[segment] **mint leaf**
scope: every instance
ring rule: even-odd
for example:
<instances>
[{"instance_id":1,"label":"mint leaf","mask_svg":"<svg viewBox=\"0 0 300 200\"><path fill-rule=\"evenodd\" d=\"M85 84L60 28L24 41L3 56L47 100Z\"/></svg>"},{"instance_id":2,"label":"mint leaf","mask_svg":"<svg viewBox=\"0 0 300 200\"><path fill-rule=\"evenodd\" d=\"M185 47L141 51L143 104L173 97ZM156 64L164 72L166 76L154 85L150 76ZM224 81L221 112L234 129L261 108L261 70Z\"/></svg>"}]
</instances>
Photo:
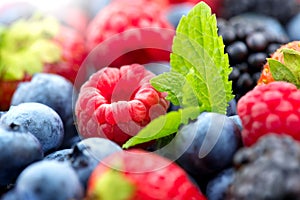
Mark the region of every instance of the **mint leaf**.
<instances>
[{"instance_id":1,"label":"mint leaf","mask_svg":"<svg viewBox=\"0 0 300 200\"><path fill-rule=\"evenodd\" d=\"M289 82L295 84L299 89L300 83L299 85L299 81L297 78L289 68L277 60L273 59L267 59L270 69L272 75L274 79L274 80L279 81L284 81Z\"/></svg>"},{"instance_id":2,"label":"mint leaf","mask_svg":"<svg viewBox=\"0 0 300 200\"><path fill-rule=\"evenodd\" d=\"M178 105L189 106L180 101L187 91L182 88L182 84L188 81L190 87L198 101L199 108L203 111L211 111L225 114L226 112L227 103L233 98L231 81L228 81L228 77L231 72L231 70L229 66L228 55L224 53L224 46L222 38L218 36L215 15L211 15L211 10L205 3L201 2L194 7L186 17L184 16L181 20L176 31L176 35L173 42L171 58L171 71L158 76L151 81L151 84L158 90L168 92L168 98L173 104ZM168 75L173 77L175 72L184 76L185 80L180 80L181 84L179 84L172 82L166 82L166 84L157 84L169 79ZM189 97L191 96L191 92L189 90ZM169 88L173 88L171 93Z\"/></svg>"},{"instance_id":3,"label":"mint leaf","mask_svg":"<svg viewBox=\"0 0 300 200\"><path fill-rule=\"evenodd\" d=\"M159 91L168 93L168 95L166 99L172 102L173 102L174 105L180 105L180 102L182 102L183 95L182 93L182 89L185 84L186 81L184 76L179 73L174 72L170 72L168 73L164 73L151 79L150 81L151 85Z\"/></svg>"},{"instance_id":4,"label":"mint leaf","mask_svg":"<svg viewBox=\"0 0 300 200\"><path fill-rule=\"evenodd\" d=\"M231 69L229 65L228 55L224 53L224 46L222 38L217 34L217 24L215 15L211 15L211 10L207 4L200 2L189 12L187 16L183 16L177 28L172 47L171 60L171 70L152 79L151 83L154 88L159 91L168 93L167 99L176 105L180 105L182 109L168 113L153 120L135 136L126 142L123 146L124 149L142 143L172 135L178 131L180 125L188 123L189 119L196 119L199 114L204 111L210 111L225 114L228 103L233 97L232 92L232 83L228 79Z\"/></svg>"},{"instance_id":5,"label":"mint leaf","mask_svg":"<svg viewBox=\"0 0 300 200\"><path fill-rule=\"evenodd\" d=\"M190 108L180 109L177 111L172 111L166 114L167 115L162 115L153 120L153 121L141 130L138 134L127 141L123 146L123 148L128 148L135 145L147 142L170 135L177 132L178 129L181 124L186 124L191 120L196 119L199 114L200 114L199 109L200 108L194 107L188 107Z\"/></svg>"}]
</instances>

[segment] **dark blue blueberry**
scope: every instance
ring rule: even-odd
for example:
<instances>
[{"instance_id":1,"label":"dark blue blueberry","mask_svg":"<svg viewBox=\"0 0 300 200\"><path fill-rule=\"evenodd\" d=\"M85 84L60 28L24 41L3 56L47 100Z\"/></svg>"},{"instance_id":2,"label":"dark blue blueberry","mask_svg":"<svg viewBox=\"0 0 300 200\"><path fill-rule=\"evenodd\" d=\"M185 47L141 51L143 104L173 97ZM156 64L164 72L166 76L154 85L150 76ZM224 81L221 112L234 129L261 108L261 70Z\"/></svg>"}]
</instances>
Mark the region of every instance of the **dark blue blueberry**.
<instances>
[{"instance_id":1,"label":"dark blue blueberry","mask_svg":"<svg viewBox=\"0 0 300 200\"><path fill-rule=\"evenodd\" d=\"M72 104L73 98L77 98L74 92L72 83L63 77L58 75L52 74L43 73L39 73L33 76L31 82L25 82L20 84L13 95L11 105L17 105L26 102L35 102L44 104L50 107L58 113L62 120L64 125L65 134L62 147L65 148L71 147L63 144L68 144L68 140L77 135L76 129L73 116Z\"/></svg>"},{"instance_id":2,"label":"dark blue blueberry","mask_svg":"<svg viewBox=\"0 0 300 200\"><path fill-rule=\"evenodd\" d=\"M160 62L158 63L149 63L144 65L146 69L157 75L161 74L165 72L169 72L170 70L170 64L167 62Z\"/></svg>"},{"instance_id":3,"label":"dark blue blueberry","mask_svg":"<svg viewBox=\"0 0 300 200\"><path fill-rule=\"evenodd\" d=\"M84 186L85 187L87 186L87 182L90 175L95 168L101 160L113 153L122 150L120 146L110 140L102 138L87 138L78 143L73 147L73 151L70 158L71 165L75 170L78 175L81 182Z\"/></svg>"},{"instance_id":4,"label":"dark blue blueberry","mask_svg":"<svg viewBox=\"0 0 300 200\"><path fill-rule=\"evenodd\" d=\"M84 191L83 187L80 182L76 173L72 167L67 163L55 161L44 160L32 164L22 171L17 180L15 187L13 191L18 199L27 200L71 200L69 199L79 200L83 199L84 195Z\"/></svg>"},{"instance_id":5,"label":"dark blue blueberry","mask_svg":"<svg viewBox=\"0 0 300 200\"><path fill-rule=\"evenodd\" d=\"M231 166L232 166L233 157L235 153L242 145L241 137L239 129L234 122L225 115L209 112L204 112L199 115L197 119L186 125L182 126L172 141L162 149L161 149L159 153L174 160L196 179L203 179L214 176L223 170Z\"/></svg>"},{"instance_id":6,"label":"dark blue blueberry","mask_svg":"<svg viewBox=\"0 0 300 200\"><path fill-rule=\"evenodd\" d=\"M231 99L233 100L229 101L226 113L227 117L228 116L236 115L237 113L237 104L235 99Z\"/></svg>"},{"instance_id":7,"label":"dark blue blueberry","mask_svg":"<svg viewBox=\"0 0 300 200\"><path fill-rule=\"evenodd\" d=\"M229 117L229 118L234 121L234 122L238 127L240 130L241 132L243 128L241 120L239 116L240 115L234 115Z\"/></svg>"},{"instance_id":8,"label":"dark blue blueberry","mask_svg":"<svg viewBox=\"0 0 300 200\"><path fill-rule=\"evenodd\" d=\"M43 154L42 147L38 139L28 132L23 130L21 127L15 124L10 124L12 125L5 127L0 125L0 184L0 188L13 183L22 170L30 164L43 158Z\"/></svg>"},{"instance_id":9,"label":"dark blue blueberry","mask_svg":"<svg viewBox=\"0 0 300 200\"><path fill-rule=\"evenodd\" d=\"M63 150L59 150L47 155L44 159L47 160L54 160L63 162L64 161L69 161L71 154L74 151L71 149L61 149Z\"/></svg>"},{"instance_id":10,"label":"dark blue blueberry","mask_svg":"<svg viewBox=\"0 0 300 200\"><path fill-rule=\"evenodd\" d=\"M210 181L209 182L207 186L206 192L206 196L208 200L222 200L226 199L226 193L228 188L233 181L234 177L234 169L232 168L230 168L223 171Z\"/></svg>"},{"instance_id":11,"label":"dark blue blueberry","mask_svg":"<svg viewBox=\"0 0 300 200\"><path fill-rule=\"evenodd\" d=\"M1 198L0 199L3 200L22 200L18 198L16 192L15 194L14 190L11 190L7 192L1 197L0 195ZM32 199L30 200L34 200L36 199Z\"/></svg>"},{"instance_id":12,"label":"dark blue blueberry","mask_svg":"<svg viewBox=\"0 0 300 200\"><path fill-rule=\"evenodd\" d=\"M176 111L180 109L182 107L180 106L175 105L172 103L170 103L170 105L167 111L167 112Z\"/></svg>"},{"instance_id":13,"label":"dark blue blueberry","mask_svg":"<svg viewBox=\"0 0 300 200\"><path fill-rule=\"evenodd\" d=\"M91 173L102 159L115 152L122 150L120 146L110 140L102 138L88 138L81 141L74 145L73 149L60 150L49 155L44 159L51 160L66 161L70 163L70 164L75 170L82 184L86 187L88 179Z\"/></svg>"},{"instance_id":14,"label":"dark blue blueberry","mask_svg":"<svg viewBox=\"0 0 300 200\"><path fill-rule=\"evenodd\" d=\"M177 4L170 6L170 7L167 12L167 18L170 23L175 27L177 27L179 22L182 17L182 16L186 16L188 13L193 7L193 5L192 4L184 3L179 3L181 4Z\"/></svg>"},{"instance_id":15,"label":"dark blue blueberry","mask_svg":"<svg viewBox=\"0 0 300 200\"><path fill-rule=\"evenodd\" d=\"M300 40L300 13L299 13L291 19L286 26L287 33L291 40Z\"/></svg>"},{"instance_id":16,"label":"dark blue blueberry","mask_svg":"<svg viewBox=\"0 0 300 200\"><path fill-rule=\"evenodd\" d=\"M23 103L16 106L11 106L7 113L3 115L0 120L0 124L3 124L7 126L14 124L21 126L25 130L31 133L41 142L42 148L45 153L58 148L61 145L64 134L63 125L62 121L58 114L52 109L44 104L36 103Z\"/></svg>"}]
</instances>

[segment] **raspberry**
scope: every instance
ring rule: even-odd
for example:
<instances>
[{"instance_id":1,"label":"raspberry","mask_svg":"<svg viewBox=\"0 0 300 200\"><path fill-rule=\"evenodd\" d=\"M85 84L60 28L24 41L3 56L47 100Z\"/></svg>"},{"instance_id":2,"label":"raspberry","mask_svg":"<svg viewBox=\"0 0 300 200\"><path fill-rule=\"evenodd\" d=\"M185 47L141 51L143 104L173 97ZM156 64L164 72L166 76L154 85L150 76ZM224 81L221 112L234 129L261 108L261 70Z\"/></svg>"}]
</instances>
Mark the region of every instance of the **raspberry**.
<instances>
[{"instance_id":1,"label":"raspberry","mask_svg":"<svg viewBox=\"0 0 300 200\"><path fill-rule=\"evenodd\" d=\"M142 65L136 64L130 65L122 66L120 69L116 68L107 67L100 70L91 76L89 80L81 87L75 110L77 119L77 124L81 135L86 138L89 137L106 137L121 145L131 137L137 134L140 129L146 125L153 119L165 113L170 103L164 99L167 94L158 92L150 85L149 80L156 75L147 70Z\"/></svg>"},{"instance_id":2,"label":"raspberry","mask_svg":"<svg viewBox=\"0 0 300 200\"><path fill-rule=\"evenodd\" d=\"M100 44L106 45L103 51L102 49L98 51L102 53L104 51L112 60L107 64L110 66L118 67L129 64L138 63L143 64L155 61L169 61L170 52L174 33L174 29L170 23L167 20L158 3L147 0L139 0L135 1L121 0L111 2L108 6L101 10L88 26L87 35L86 34L88 50L92 50ZM99 63L99 58L95 60Z\"/></svg>"},{"instance_id":3,"label":"raspberry","mask_svg":"<svg viewBox=\"0 0 300 200\"><path fill-rule=\"evenodd\" d=\"M285 134L292 136L295 140L300 140L300 125L299 127L300 119L300 92L295 85L287 82L276 81L269 84L257 86L251 91L241 98L237 105L238 113L242 121L243 126L242 135L243 141L246 146L249 146L253 144L262 136L268 133Z\"/></svg>"}]
</instances>

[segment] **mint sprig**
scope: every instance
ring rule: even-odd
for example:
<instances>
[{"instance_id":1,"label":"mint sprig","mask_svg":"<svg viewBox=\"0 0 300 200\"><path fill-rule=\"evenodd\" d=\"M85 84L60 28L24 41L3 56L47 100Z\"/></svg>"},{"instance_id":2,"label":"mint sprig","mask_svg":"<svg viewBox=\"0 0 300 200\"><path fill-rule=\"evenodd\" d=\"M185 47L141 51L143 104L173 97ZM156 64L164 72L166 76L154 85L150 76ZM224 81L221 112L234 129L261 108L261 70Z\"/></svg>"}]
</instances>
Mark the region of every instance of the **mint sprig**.
<instances>
[{"instance_id":1,"label":"mint sprig","mask_svg":"<svg viewBox=\"0 0 300 200\"><path fill-rule=\"evenodd\" d=\"M171 58L171 70L151 79L151 83L154 88L159 91L168 93L167 99L175 105L180 105L182 109L168 113L153 120L135 136L126 142L122 148L128 148L135 145L168 136L177 132L181 124L186 124L191 120L196 119L199 114L204 111L210 111L225 114L228 103L233 97L232 92L232 83L228 79L231 69L229 65L228 55L224 53L224 46L222 38L217 34L217 24L215 15L211 15L211 10L209 6L203 2L200 2L189 12L187 16L183 16L176 30L176 35L173 41Z\"/></svg>"},{"instance_id":2,"label":"mint sprig","mask_svg":"<svg viewBox=\"0 0 300 200\"><path fill-rule=\"evenodd\" d=\"M274 80L279 81L284 81L292 83L298 87L296 88L300 88L300 52L297 51L292 49L285 48L280 51L284 54L283 55L284 63L279 62L278 60L272 59L271 58L267 59L270 69L270 71Z\"/></svg>"}]
</instances>

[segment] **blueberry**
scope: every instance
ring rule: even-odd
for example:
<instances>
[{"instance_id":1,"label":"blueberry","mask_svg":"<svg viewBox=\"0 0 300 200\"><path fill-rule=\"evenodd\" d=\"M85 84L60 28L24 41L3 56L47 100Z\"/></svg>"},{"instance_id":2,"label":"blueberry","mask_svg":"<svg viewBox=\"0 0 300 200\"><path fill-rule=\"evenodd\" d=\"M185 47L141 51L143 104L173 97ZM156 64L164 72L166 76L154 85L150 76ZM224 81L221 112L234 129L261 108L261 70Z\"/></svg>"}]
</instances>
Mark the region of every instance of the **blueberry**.
<instances>
[{"instance_id":1,"label":"blueberry","mask_svg":"<svg viewBox=\"0 0 300 200\"><path fill-rule=\"evenodd\" d=\"M225 199L227 190L230 185L233 181L234 177L234 169L232 168L230 168L223 171L214 178L213 179L209 181L208 186L207 184L206 195L208 200L221 200Z\"/></svg>"},{"instance_id":2,"label":"blueberry","mask_svg":"<svg viewBox=\"0 0 300 200\"><path fill-rule=\"evenodd\" d=\"M291 40L300 40L300 13L299 13L291 19L287 24L286 29L287 29L287 33Z\"/></svg>"},{"instance_id":3,"label":"blueberry","mask_svg":"<svg viewBox=\"0 0 300 200\"><path fill-rule=\"evenodd\" d=\"M23 103L16 106L11 106L7 113L3 115L0 120L0 124L3 124L7 126L14 124L21 126L25 130L33 134L40 142L42 146L43 151L46 153L50 151L58 148L61 144L64 135L63 124L61 119L57 113L52 109L44 104L36 103Z\"/></svg>"},{"instance_id":4,"label":"blueberry","mask_svg":"<svg viewBox=\"0 0 300 200\"><path fill-rule=\"evenodd\" d=\"M58 151L49 155L44 159L50 160L67 161L75 170L83 186L86 187L88 179L91 173L101 160L111 154L118 151L122 150L120 146L110 140L102 138L88 138L81 141L74 145L73 149L67 149Z\"/></svg>"},{"instance_id":5,"label":"blueberry","mask_svg":"<svg viewBox=\"0 0 300 200\"><path fill-rule=\"evenodd\" d=\"M43 73L35 74L30 82L24 82L20 84L13 95L11 105L17 105L21 103L28 102L35 102L44 104L50 107L58 113L62 120L64 125L65 134L63 144L67 144L71 138L77 134L75 125L73 117L72 102L72 98L76 98L76 97L72 83L63 77L58 75L52 74ZM69 148L71 146L63 145L63 147Z\"/></svg>"},{"instance_id":6,"label":"blueberry","mask_svg":"<svg viewBox=\"0 0 300 200\"><path fill-rule=\"evenodd\" d=\"M233 100L229 101L226 114L228 116L236 115L237 111L237 107L236 109L237 104L235 99L231 99Z\"/></svg>"},{"instance_id":7,"label":"blueberry","mask_svg":"<svg viewBox=\"0 0 300 200\"><path fill-rule=\"evenodd\" d=\"M71 149L61 149L63 150L59 150L47 155L44 159L45 160L54 160L63 162L64 161L68 161L70 158L70 156L73 150Z\"/></svg>"},{"instance_id":8,"label":"blueberry","mask_svg":"<svg viewBox=\"0 0 300 200\"><path fill-rule=\"evenodd\" d=\"M165 72L169 72L170 70L170 64L167 62L161 62L159 63L149 63L144 65L146 69L150 71L156 75L157 75L161 74Z\"/></svg>"},{"instance_id":9,"label":"blueberry","mask_svg":"<svg viewBox=\"0 0 300 200\"><path fill-rule=\"evenodd\" d=\"M234 115L229 117L229 118L234 121L234 122L238 127L240 130L241 132L243 128L241 120L239 116L240 115Z\"/></svg>"},{"instance_id":10,"label":"blueberry","mask_svg":"<svg viewBox=\"0 0 300 200\"><path fill-rule=\"evenodd\" d=\"M225 115L209 112L204 112L199 115L197 119L181 127L173 140L159 153L169 158L174 160L196 179L200 179L213 176L232 165L233 157L235 153L242 145L241 137L239 129L233 121Z\"/></svg>"},{"instance_id":11,"label":"blueberry","mask_svg":"<svg viewBox=\"0 0 300 200\"><path fill-rule=\"evenodd\" d=\"M0 150L1 154L0 155L0 188L12 183L13 183L21 171L30 164L43 158L43 154L42 147L38 139L28 132L24 130L19 126L12 123L9 127L0 126Z\"/></svg>"},{"instance_id":12,"label":"blueberry","mask_svg":"<svg viewBox=\"0 0 300 200\"><path fill-rule=\"evenodd\" d=\"M78 143L73 147L73 151L70 159L71 165L75 170L78 175L81 182L85 187L87 186L87 182L90 175L95 168L101 160L102 160L109 155L115 152L120 151L122 150L120 146L113 142L107 139L101 138L87 138Z\"/></svg>"},{"instance_id":13,"label":"blueberry","mask_svg":"<svg viewBox=\"0 0 300 200\"><path fill-rule=\"evenodd\" d=\"M77 175L72 167L66 163L54 161L43 160L32 164L22 171L17 180L15 187L12 192L14 192L17 199L44 200L71 200L69 199L79 200L83 199L84 195L84 190L79 180Z\"/></svg>"},{"instance_id":14,"label":"blueberry","mask_svg":"<svg viewBox=\"0 0 300 200\"><path fill-rule=\"evenodd\" d=\"M175 105L172 103L170 103L170 105L167 111L167 112L176 111L180 109L182 107L180 106Z\"/></svg>"},{"instance_id":15,"label":"blueberry","mask_svg":"<svg viewBox=\"0 0 300 200\"><path fill-rule=\"evenodd\" d=\"M184 3L180 3L170 6L170 7L167 12L167 18L170 23L175 27L177 27L180 20L184 15L186 16L188 12L192 9L193 5L192 4Z\"/></svg>"}]
</instances>

